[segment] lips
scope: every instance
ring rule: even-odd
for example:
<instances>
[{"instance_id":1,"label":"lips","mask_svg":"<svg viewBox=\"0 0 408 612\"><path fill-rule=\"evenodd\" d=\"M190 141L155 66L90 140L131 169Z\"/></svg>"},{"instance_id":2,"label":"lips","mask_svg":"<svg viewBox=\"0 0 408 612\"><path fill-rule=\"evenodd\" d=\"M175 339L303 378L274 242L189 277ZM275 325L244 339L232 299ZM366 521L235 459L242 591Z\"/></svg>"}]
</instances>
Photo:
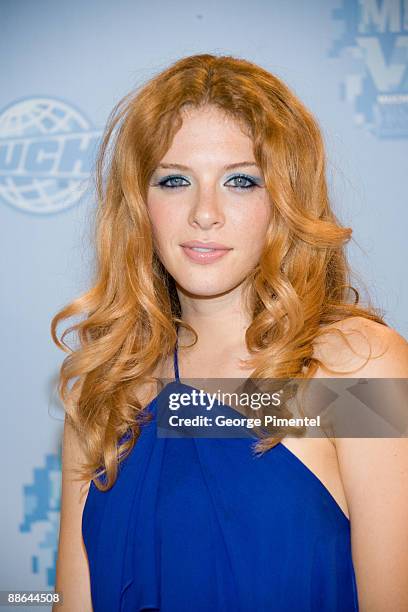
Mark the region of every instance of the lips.
<instances>
[{"instance_id":1,"label":"lips","mask_svg":"<svg viewBox=\"0 0 408 612\"><path fill-rule=\"evenodd\" d=\"M209 264L216 261L225 256L233 249L223 244L207 241L209 242L195 241L189 241L180 245L187 258L192 261L199 264Z\"/></svg>"},{"instance_id":2,"label":"lips","mask_svg":"<svg viewBox=\"0 0 408 612\"><path fill-rule=\"evenodd\" d=\"M190 241L182 243L181 246L184 247L192 248L194 247L211 249L218 250L231 250L231 248L223 244L210 241L205 242L193 240L194 241Z\"/></svg>"}]
</instances>

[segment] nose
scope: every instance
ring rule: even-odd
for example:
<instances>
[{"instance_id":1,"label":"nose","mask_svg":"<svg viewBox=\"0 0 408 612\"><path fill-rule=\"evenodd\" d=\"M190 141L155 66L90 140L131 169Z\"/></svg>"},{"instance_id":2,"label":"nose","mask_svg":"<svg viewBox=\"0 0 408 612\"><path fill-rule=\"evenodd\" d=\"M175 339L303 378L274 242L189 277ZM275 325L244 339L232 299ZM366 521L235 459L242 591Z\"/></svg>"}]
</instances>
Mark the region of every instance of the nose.
<instances>
[{"instance_id":1,"label":"nose","mask_svg":"<svg viewBox=\"0 0 408 612\"><path fill-rule=\"evenodd\" d=\"M189 215L189 223L193 226L198 226L203 229L208 229L214 226L218 226L221 227L225 221L223 209L220 199L220 196L217 196L215 189L208 188L206 189L201 189L197 194Z\"/></svg>"}]
</instances>

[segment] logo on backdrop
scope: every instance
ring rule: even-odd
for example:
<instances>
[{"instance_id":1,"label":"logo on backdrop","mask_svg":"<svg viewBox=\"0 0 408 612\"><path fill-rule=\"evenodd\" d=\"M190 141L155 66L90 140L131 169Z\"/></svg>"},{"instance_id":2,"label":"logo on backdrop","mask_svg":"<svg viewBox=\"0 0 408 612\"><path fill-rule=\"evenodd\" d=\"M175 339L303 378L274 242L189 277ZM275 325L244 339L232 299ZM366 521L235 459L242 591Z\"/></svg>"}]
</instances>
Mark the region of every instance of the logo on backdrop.
<instances>
[{"instance_id":1,"label":"logo on backdrop","mask_svg":"<svg viewBox=\"0 0 408 612\"><path fill-rule=\"evenodd\" d=\"M0 112L0 200L21 210L35 214L55 213L68 208L79 202L88 187L91 167L96 151L96 145L101 135L101 131L94 128L81 112L61 100L48 97L31 97L12 103Z\"/></svg>"},{"instance_id":2,"label":"logo on backdrop","mask_svg":"<svg viewBox=\"0 0 408 612\"><path fill-rule=\"evenodd\" d=\"M341 7L333 10L332 14L335 21L341 28L340 38L336 40L328 55L332 57L342 57L347 66L347 74L341 88L341 98L353 105L355 122L361 125L380 138L408 138L408 0L342 0Z\"/></svg>"},{"instance_id":3,"label":"logo on backdrop","mask_svg":"<svg viewBox=\"0 0 408 612\"><path fill-rule=\"evenodd\" d=\"M32 483L23 487L24 497L24 519L20 526L20 532L30 534L31 562L31 570L33 574L40 575L45 584L51 587L55 586L57 547L60 516L61 463L61 456L47 454L45 458L45 466L34 468L34 478Z\"/></svg>"}]
</instances>

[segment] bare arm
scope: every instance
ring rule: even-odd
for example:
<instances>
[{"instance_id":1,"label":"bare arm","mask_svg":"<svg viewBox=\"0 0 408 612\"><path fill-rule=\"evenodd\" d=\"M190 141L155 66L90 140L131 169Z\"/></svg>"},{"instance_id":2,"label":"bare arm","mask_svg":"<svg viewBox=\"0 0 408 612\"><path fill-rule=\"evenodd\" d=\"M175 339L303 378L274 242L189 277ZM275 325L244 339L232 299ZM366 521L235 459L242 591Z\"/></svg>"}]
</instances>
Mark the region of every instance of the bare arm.
<instances>
[{"instance_id":1,"label":"bare arm","mask_svg":"<svg viewBox=\"0 0 408 612\"><path fill-rule=\"evenodd\" d=\"M338 453L350 514L352 551L358 592L359 608L361 612L408 612L408 438L378 438L364 439L352 438L336 440Z\"/></svg>"},{"instance_id":2,"label":"bare arm","mask_svg":"<svg viewBox=\"0 0 408 612\"><path fill-rule=\"evenodd\" d=\"M341 475L350 513L352 554L356 577L360 612L408 612L408 438L340 438L335 438L335 443ZM360 329L366 332L377 354L377 349L385 350L382 357L374 359L350 376L368 378L408 378L408 342L394 330L373 324L362 323ZM354 337L352 343L364 353L365 344ZM337 352L331 351L338 361L341 352L337 346ZM344 324L350 327L356 324L356 320ZM407 407L407 398L401 397L401 402ZM353 364L353 368L356 360L352 358Z\"/></svg>"},{"instance_id":3,"label":"bare arm","mask_svg":"<svg viewBox=\"0 0 408 612\"><path fill-rule=\"evenodd\" d=\"M72 468L78 466L78 461L81 457L81 449L73 429L65 418L64 428L62 458L62 486L60 524L57 562L56 567L56 579L55 590L62 593L63 605L53 605L52 612L93 612L91 597L90 582L88 561L81 530L83 509L90 483L73 479Z\"/></svg>"}]
</instances>

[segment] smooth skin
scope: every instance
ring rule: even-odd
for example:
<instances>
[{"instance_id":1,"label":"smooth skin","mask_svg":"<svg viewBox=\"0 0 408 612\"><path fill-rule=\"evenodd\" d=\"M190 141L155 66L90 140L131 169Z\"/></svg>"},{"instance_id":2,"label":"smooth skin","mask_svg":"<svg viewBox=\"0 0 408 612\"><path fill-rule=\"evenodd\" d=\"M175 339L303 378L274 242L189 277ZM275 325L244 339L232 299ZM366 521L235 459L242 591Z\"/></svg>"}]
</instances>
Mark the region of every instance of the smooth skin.
<instances>
[{"instance_id":1,"label":"smooth skin","mask_svg":"<svg viewBox=\"0 0 408 612\"><path fill-rule=\"evenodd\" d=\"M182 347L192 340L180 329L179 367L182 378L243 377L241 360L249 357L245 343L245 331L251 322L242 305L243 280L260 258L270 217L271 202L264 185L262 171L255 163L251 140L239 124L214 107L201 109L184 109L183 124L149 182L147 207L152 226L156 251L165 267L175 279L184 319L198 332L198 342L192 349ZM299 439L287 437L283 442L324 484L351 522L352 551L357 583L360 612L408 612L408 438L376 439L331 439L319 438ZM92 610L89 579L89 570L81 533L82 514L87 490L70 479L69 470L78 461L80 450L72 431L65 426L64 437L62 502L56 589L62 591L66 603L54 609L72 612ZM335 325L347 332L353 332L348 338L359 357L338 338L328 336L316 343L313 354L338 370L358 368L350 377L373 377L408 378L408 342L394 330L358 317L352 317ZM187 258L180 244L189 240L216 241L232 248L226 256L208 265L201 265ZM369 340L374 354L385 351L381 358L371 360L363 367ZM314 377L341 377L320 367ZM172 376L172 362L170 358L161 375Z\"/></svg>"}]
</instances>

